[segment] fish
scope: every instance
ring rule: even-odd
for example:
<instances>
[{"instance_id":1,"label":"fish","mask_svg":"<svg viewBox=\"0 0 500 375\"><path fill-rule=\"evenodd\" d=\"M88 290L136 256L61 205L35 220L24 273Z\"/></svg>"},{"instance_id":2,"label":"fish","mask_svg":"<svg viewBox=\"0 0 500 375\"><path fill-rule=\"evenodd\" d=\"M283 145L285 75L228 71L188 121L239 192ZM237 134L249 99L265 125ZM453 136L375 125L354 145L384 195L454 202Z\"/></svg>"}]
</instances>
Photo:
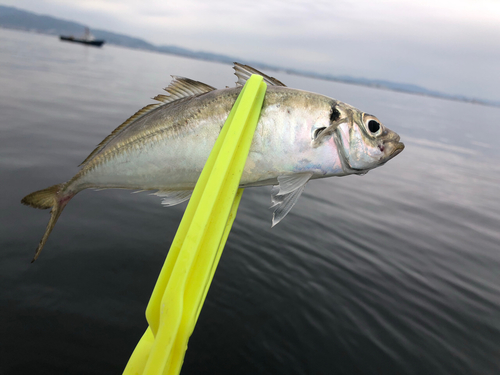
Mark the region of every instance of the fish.
<instances>
[{"instance_id":1,"label":"fish","mask_svg":"<svg viewBox=\"0 0 500 375\"><path fill-rule=\"evenodd\" d=\"M69 181L28 194L20 203L39 209L51 209L49 222L32 261L37 259L64 208L77 193L85 189L129 189L137 191L149 191L162 198L163 206L172 206L188 200L213 146L243 86L253 73L261 75L268 86L255 132L240 183L243 188L270 185L273 212L272 227L281 221L295 205L309 180L335 176L362 175L375 168L383 165L401 152L405 147L398 134L384 126L377 117L363 112L350 105L323 95L288 87L280 81L247 65L235 63L233 67L238 80L235 87L220 89L185 77L175 76L163 94L154 97L156 103L145 106L112 131L89 155L80 165L80 170Z\"/></svg>"}]
</instances>

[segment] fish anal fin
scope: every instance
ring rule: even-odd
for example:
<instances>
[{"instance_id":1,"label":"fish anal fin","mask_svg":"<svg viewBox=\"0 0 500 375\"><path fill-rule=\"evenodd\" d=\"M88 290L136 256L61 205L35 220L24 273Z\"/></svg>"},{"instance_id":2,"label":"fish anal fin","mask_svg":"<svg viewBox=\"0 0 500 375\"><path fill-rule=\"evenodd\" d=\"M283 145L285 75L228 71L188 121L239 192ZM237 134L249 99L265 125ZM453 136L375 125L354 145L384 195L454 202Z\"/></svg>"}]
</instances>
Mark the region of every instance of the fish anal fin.
<instances>
[{"instance_id":1,"label":"fish anal fin","mask_svg":"<svg viewBox=\"0 0 500 375\"><path fill-rule=\"evenodd\" d=\"M192 190L169 191L163 191L161 190L151 194L151 195L155 195L163 198L161 204L167 207L173 206L181 203L189 199L192 194Z\"/></svg>"},{"instance_id":2,"label":"fish anal fin","mask_svg":"<svg viewBox=\"0 0 500 375\"><path fill-rule=\"evenodd\" d=\"M252 74L257 74L262 76L264 80L268 85L275 86L280 86L287 87L282 82L273 77L271 77L250 66L234 62L233 68L238 79L236 83L237 86L243 86Z\"/></svg>"}]
</instances>

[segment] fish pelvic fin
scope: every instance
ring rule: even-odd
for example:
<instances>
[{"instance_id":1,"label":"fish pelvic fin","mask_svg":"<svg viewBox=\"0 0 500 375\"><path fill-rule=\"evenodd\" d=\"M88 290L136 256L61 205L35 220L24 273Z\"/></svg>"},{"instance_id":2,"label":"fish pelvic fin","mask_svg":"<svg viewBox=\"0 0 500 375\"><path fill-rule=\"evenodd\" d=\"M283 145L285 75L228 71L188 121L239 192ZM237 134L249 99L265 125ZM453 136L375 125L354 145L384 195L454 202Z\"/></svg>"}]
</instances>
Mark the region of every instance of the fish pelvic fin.
<instances>
[{"instance_id":1,"label":"fish pelvic fin","mask_svg":"<svg viewBox=\"0 0 500 375\"><path fill-rule=\"evenodd\" d=\"M24 197L21 201L22 204L41 209L46 209L51 208L50 214L51 214L46 230L35 252L35 256L31 262L33 263L39 256L49 236L64 208L69 201L75 194L66 195L62 192L66 184L58 184L42 190L34 192Z\"/></svg>"},{"instance_id":2,"label":"fish pelvic fin","mask_svg":"<svg viewBox=\"0 0 500 375\"><path fill-rule=\"evenodd\" d=\"M313 173L301 173L296 175L286 176L279 176L278 179L279 184L272 187L271 195L272 203L271 208L275 208L272 220L272 227L279 223L290 211L298 200L302 193L308 181L312 177Z\"/></svg>"}]
</instances>

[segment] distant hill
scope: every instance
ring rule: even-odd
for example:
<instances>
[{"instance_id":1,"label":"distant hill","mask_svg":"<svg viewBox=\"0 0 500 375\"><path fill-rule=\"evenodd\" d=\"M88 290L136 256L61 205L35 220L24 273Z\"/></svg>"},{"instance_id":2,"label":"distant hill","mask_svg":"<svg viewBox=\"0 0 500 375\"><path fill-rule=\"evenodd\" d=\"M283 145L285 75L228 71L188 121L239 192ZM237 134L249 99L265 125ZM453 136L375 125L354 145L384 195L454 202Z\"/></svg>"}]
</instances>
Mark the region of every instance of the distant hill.
<instances>
[{"instance_id":1,"label":"distant hill","mask_svg":"<svg viewBox=\"0 0 500 375\"><path fill-rule=\"evenodd\" d=\"M15 8L0 5L0 27L34 32L52 35L71 35L78 36L83 35L86 25L72 21L68 21L44 15L40 15ZM153 50L157 50L155 46L141 39L97 29L91 32L97 39L105 39L107 43L133 48Z\"/></svg>"},{"instance_id":2,"label":"distant hill","mask_svg":"<svg viewBox=\"0 0 500 375\"><path fill-rule=\"evenodd\" d=\"M78 36L83 35L86 25L76 22L64 20L44 15L40 15L12 7L4 6L0 5L0 27L40 33L52 35L71 35ZM90 30L96 39L104 39L108 44L112 44L130 48L147 50L177 55L199 59L231 63L235 61L233 57L205 52L197 52L187 49L175 46L156 46L142 39L99 29Z\"/></svg>"},{"instance_id":3,"label":"distant hill","mask_svg":"<svg viewBox=\"0 0 500 375\"><path fill-rule=\"evenodd\" d=\"M500 106L500 102L472 98L433 91L416 85L392 82L384 80L377 80L344 76L337 76L296 69L292 69L255 62L245 62L257 68L278 71L285 71L286 73L319 79L366 86L408 93L437 97L452 100L463 101L492 106ZM17 8L0 5L0 27L53 35L82 35L86 26L80 23L69 21L25 11ZM195 51L172 45L156 46L142 39L98 29L92 29L92 34L98 39L104 39L107 43L130 48L146 50L204 60L221 62L230 64L242 60L234 57L202 51Z\"/></svg>"}]
</instances>

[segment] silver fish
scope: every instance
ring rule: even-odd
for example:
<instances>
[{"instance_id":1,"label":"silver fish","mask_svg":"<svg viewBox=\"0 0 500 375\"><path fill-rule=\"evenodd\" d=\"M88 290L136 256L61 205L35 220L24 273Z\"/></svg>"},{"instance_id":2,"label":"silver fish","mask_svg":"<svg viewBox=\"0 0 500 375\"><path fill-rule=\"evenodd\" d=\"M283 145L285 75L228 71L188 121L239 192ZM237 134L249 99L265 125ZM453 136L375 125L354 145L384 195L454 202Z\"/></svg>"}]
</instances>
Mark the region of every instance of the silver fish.
<instances>
[{"instance_id":1,"label":"silver fish","mask_svg":"<svg viewBox=\"0 0 500 375\"><path fill-rule=\"evenodd\" d=\"M317 94L289 88L275 78L268 76L249 66L235 63L236 87L219 90L203 83L175 75L165 94L154 97L159 102L142 108L105 138L84 161L79 172L67 182L32 193L22 199L23 204L42 209L52 208L49 223L36 251L33 261L38 257L64 207L78 192L88 188L104 189L113 188L156 191L155 195L163 197L162 205L171 206L188 200L223 125L245 82L253 74L260 74L268 85L261 113L241 180L241 187L272 185L273 226L285 217L302 193L307 182L312 179L366 173L371 169L383 165L402 151L404 147L396 133L388 129L376 118L342 102Z\"/></svg>"}]
</instances>

